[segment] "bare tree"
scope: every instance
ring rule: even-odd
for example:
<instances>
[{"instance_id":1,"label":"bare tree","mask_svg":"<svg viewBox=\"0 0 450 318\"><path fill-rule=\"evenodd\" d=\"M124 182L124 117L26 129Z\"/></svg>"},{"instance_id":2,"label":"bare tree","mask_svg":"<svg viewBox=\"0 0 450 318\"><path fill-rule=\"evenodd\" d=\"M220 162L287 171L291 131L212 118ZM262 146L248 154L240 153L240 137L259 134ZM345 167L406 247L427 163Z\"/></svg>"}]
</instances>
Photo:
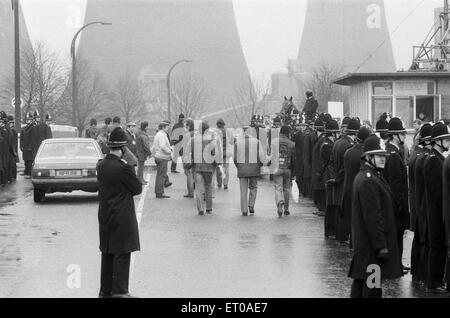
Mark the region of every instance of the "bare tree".
<instances>
[{"instance_id":1,"label":"bare tree","mask_svg":"<svg viewBox=\"0 0 450 318\"><path fill-rule=\"evenodd\" d=\"M97 117L103 115L109 101L108 87L98 72L93 71L87 62L81 59L78 59L77 64L77 72L78 92L77 96L78 100L78 105L76 109L76 126L78 129L80 137L83 131L89 123L90 118ZM71 80L69 80L66 90L60 100L60 104L64 107L61 108L61 117L64 117L65 123L70 125L72 122L72 99Z\"/></svg>"},{"instance_id":2,"label":"bare tree","mask_svg":"<svg viewBox=\"0 0 450 318\"><path fill-rule=\"evenodd\" d=\"M209 103L212 92L211 90L202 78L188 70L184 70L181 74L174 77L173 83L171 87L171 99L172 115L170 120L174 122L177 120L179 113L184 113L185 117L198 118L203 114L205 107Z\"/></svg>"},{"instance_id":3,"label":"bare tree","mask_svg":"<svg viewBox=\"0 0 450 318\"><path fill-rule=\"evenodd\" d=\"M308 78L304 81L307 88L312 90L319 104L318 112L325 112L329 101L342 101L346 103L348 99L348 92L340 86L333 84L333 81L343 74L345 69L344 66L330 64L323 60L321 63L312 69Z\"/></svg>"},{"instance_id":4,"label":"bare tree","mask_svg":"<svg viewBox=\"0 0 450 318\"><path fill-rule=\"evenodd\" d=\"M38 42L34 47L26 48L22 51L21 58L21 93L24 103L22 110L24 114L32 109L37 109L42 117L46 113L58 113L58 100L65 88L65 80L66 72L57 55L49 49L46 44L42 42ZM14 94L14 79L12 75L7 79L7 85L0 90L0 97L4 100L10 99Z\"/></svg>"},{"instance_id":5,"label":"bare tree","mask_svg":"<svg viewBox=\"0 0 450 318\"><path fill-rule=\"evenodd\" d=\"M253 115L258 114L265 115L268 110L268 102L266 98L269 94L270 90L270 81L265 80L262 78L257 78L252 81L250 78L248 86L237 89L230 101L231 107L231 118L228 117L230 121L234 122L240 125L247 125Z\"/></svg>"},{"instance_id":6,"label":"bare tree","mask_svg":"<svg viewBox=\"0 0 450 318\"><path fill-rule=\"evenodd\" d=\"M147 111L145 101L145 92L144 87L138 79L132 76L130 72L126 72L120 77L115 85L111 94L111 100L116 110L125 118L125 122L129 122L141 118L146 115Z\"/></svg>"}]
</instances>

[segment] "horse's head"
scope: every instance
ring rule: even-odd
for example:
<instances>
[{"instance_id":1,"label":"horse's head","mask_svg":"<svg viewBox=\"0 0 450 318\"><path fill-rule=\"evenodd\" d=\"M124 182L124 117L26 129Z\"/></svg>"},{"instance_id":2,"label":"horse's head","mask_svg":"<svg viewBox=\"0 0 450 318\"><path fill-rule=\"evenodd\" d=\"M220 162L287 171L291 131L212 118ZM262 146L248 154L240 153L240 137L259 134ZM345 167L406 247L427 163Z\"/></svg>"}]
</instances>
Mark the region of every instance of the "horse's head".
<instances>
[{"instance_id":1,"label":"horse's head","mask_svg":"<svg viewBox=\"0 0 450 318\"><path fill-rule=\"evenodd\" d=\"M293 98L292 95L289 99L285 96L284 95L283 108L284 109L288 109L292 107L293 106L294 106L293 102Z\"/></svg>"}]
</instances>

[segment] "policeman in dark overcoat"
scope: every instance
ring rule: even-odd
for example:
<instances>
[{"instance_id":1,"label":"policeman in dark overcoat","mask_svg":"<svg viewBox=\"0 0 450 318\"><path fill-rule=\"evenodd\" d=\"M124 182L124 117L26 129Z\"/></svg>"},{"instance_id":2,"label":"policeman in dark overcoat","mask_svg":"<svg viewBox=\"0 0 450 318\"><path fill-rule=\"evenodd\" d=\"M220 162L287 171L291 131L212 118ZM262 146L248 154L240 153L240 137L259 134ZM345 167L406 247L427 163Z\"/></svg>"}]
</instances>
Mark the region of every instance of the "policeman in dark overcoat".
<instances>
[{"instance_id":1,"label":"policeman in dark overcoat","mask_svg":"<svg viewBox=\"0 0 450 318\"><path fill-rule=\"evenodd\" d=\"M7 184L7 172L6 170L8 166L8 160L7 162L8 156L8 133L6 129L5 125L4 117L6 117L6 115L2 110L0 113L0 185L3 186Z\"/></svg>"},{"instance_id":2,"label":"policeman in dark overcoat","mask_svg":"<svg viewBox=\"0 0 450 318\"><path fill-rule=\"evenodd\" d=\"M350 232L350 219L344 217L342 208L342 204L344 193L344 180L345 176L344 159L345 152L354 145L355 141L356 135L360 128L360 123L359 119L353 118L347 121L348 122L344 128L341 137L334 143L330 162L333 172L334 185L333 189L335 192L334 196L337 198L336 211L336 239L343 242L348 240Z\"/></svg>"},{"instance_id":3,"label":"policeman in dark overcoat","mask_svg":"<svg viewBox=\"0 0 450 318\"><path fill-rule=\"evenodd\" d=\"M324 227L324 233L325 237L334 236L336 233L335 225L336 223L335 207L337 200L333 196L334 192L332 188L334 184L332 180L332 168L330 164L333 146L335 141L337 140L340 132L339 126L336 120L329 120L325 126L325 137L323 141L322 145L320 149L320 154L323 174L323 178L325 182L326 190L325 216Z\"/></svg>"},{"instance_id":4,"label":"policeman in dark overcoat","mask_svg":"<svg viewBox=\"0 0 450 318\"><path fill-rule=\"evenodd\" d=\"M22 152L23 160L24 160L25 168L23 175L28 178L31 177L31 173L33 161L33 130L35 125L33 119L33 115L27 111L25 121L26 119L26 126L22 128L20 136L20 148Z\"/></svg>"},{"instance_id":5,"label":"policeman in dark overcoat","mask_svg":"<svg viewBox=\"0 0 450 318\"><path fill-rule=\"evenodd\" d=\"M443 209L445 229L446 234L447 256L445 275L445 280L447 283L447 291L450 292L450 232L450 156L447 156L444 162L443 171Z\"/></svg>"},{"instance_id":6,"label":"policeman in dark overcoat","mask_svg":"<svg viewBox=\"0 0 450 318\"><path fill-rule=\"evenodd\" d=\"M324 132L325 125L320 117L315 120L314 126L318 134L318 138L313 147L312 152L312 170L312 184L313 198L316 205L319 211L319 215L324 215L325 211L325 184L323 178L323 167L320 155L320 149L326 136Z\"/></svg>"},{"instance_id":7,"label":"policeman in dark overcoat","mask_svg":"<svg viewBox=\"0 0 450 318\"><path fill-rule=\"evenodd\" d=\"M299 192L299 194L303 194L303 176L304 172L303 151L304 137L304 133L306 126L306 124L300 121L296 126L293 134L292 139L295 144L295 161L293 165L294 167L294 173L296 182Z\"/></svg>"},{"instance_id":8,"label":"policeman in dark overcoat","mask_svg":"<svg viewBox=\"0 0 450 318\"><path fill-rule=\"evenodd\" d=\"M1 151L0 156L2 156L2 167L3 175L2 180L3 178L3 184L7 184L11 181L10 168L10 158L11 136L11 131L8 122L7 116L5 112L1 110L0 115L0 119L2 127L1 128L0 133L2 140L2 146L0 147Z\"/></svg>"},{"instance_id":9,"label":"policeman in dark overcoat","mask_svg":"<svg viewBox=\"0 0 450 318\"><path fill-rule=\"evenodd\" d=\"M124 153L127 142L125 134L122 128L116 128L111 133L108 144L111 153L97 163L97 173L99 185L99 210L98 214L100 241L100 250L102 254L100 297L129 297L129 278L130 256L132 252L140 250L139 235L133 196L142 193L142 187L131 166L121 159Z\"/></svg>"},{"instance_id":10,"label":"policeman in dark overcoat","mask_svg":"<svg viewBox=\"0 0 450 318\"><path fill-rule=\"evenodd\" d=\"M351 148L347 149L344 155L344 183L342 203L341 202L343 216L345 220L349 220L351 225L352 194L352 190L353 182L356 176L360 169L361 165L361 156L363 153L363 145L365 140L370 134L369 128L364 127L360 127L355 140L356 142Z\"/></svg>"},{"instance_id":11,"label":"policeman in dark overcoat","mask_svg":"<svg viewBox=\"0 0 450 318\"><path fill-rule=\"evenodd\" d=\"M445 235L445 228L443 214L443 173L444 153L450 149L450 133L447 126L442 123L436 123L432 129L432 134L433 148L425 163L424 169L425 181L426 207L428 223L429 254L428 257L428 275L426 285L428 291L436 293L445 293L446 291L444 280L444 275L447 256L447 243Z\"/></svg>"},{"instance_id":12,"label":"policeman in dark overcoat","mask_svg":"<svg viewBox=\"0 0 450 318\"><path fill-rule=\"evenodd\" d=\"M403 146L406 138L406 131L401 120L396 117L389 120L388 133L388 141L386 144L386 150L390 154L386 161L386 166L383 172L383 175L389 186L393 194L394 202L394 210L398 239L398 244L400 259L402 261L403 245L403 238L405 230L409 229L410 222L408 192L408 182L407 169L404 163L402 152L404 150ZM403 265L403 270L405 271L409 270L409 268Z\"/></svg>"},{"instance_id":13,"label":"policeman in dark overcoat","mask_svg":"<svg viewBox=\"0 0 450 318\"><path fill-rule=\"evenodd\" d=\"M17 179L17 163L19 162L18 151L18 134L16 129L15 128L14 116L8 116L8 121L10 128L10 138L9 159L10 181L13 181Z\"/></svg>"},{"instance_id":14,"label":"policeman in dark overcoat","mask_svg":"<svg viewBox=\"0 0 450 318\"><path fill-rule=\"evenodd\" d=\"M392 197L388 186L383 180L380 172L383 168L388 154L381 146L379 137L372 135L364 141L364 152L362 156L363 163L353 183L352 198L352 234L354 253L350 266L349 277L354 279L350 297L359 298L382 297L381 285L373 286L368 284L373 279L368 279L372 273L380 279L394 279L402 276L401 264L398 251L396 234L395 219L392 202Z\"/></svg>"},{"instance_id":15,"label":"policeman in dark overcoat","mask_svg":"<svg viewBox=\"0 0 450 318\"><path fill-rule=\"evenodd\" d=\"M309 121L307 123L308 125L305 131L303 141L303 170L303 193L304 197L311 197L311 188L312 166L312 146L311 144L313 131L312 127L313 123Z\"/></svg>"},{"instance_id":16,"label":"policeman in dark overcoat","mask_svg":"<svg viewBox=\"0 0 450 318\"><path fill-rule=\"evenodd\" d=\"M411 230L414 234L411 251L411 273L413 282L421 284L425 283L427 275L428 243L427 236L427 221L426 206L425 185L424 164L432 150L431 137L432 126L429 124L424 124L421 128L418 139L419 144L417 148L413 167L409 164L409 175L413 176L412 185L410 180L410 195L414 195L414 200L409 201L415 205L410 207L411 211Z\"/></svg>"}]
</instances>

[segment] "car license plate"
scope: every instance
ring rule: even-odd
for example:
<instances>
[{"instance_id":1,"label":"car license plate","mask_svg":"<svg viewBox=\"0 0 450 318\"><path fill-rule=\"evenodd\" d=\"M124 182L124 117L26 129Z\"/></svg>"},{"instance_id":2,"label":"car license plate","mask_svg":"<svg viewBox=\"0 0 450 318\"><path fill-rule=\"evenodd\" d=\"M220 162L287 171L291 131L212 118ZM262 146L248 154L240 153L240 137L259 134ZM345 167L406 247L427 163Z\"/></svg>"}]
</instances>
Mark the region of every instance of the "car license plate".
<instances>
[{"instance_id":1,"label":"car license plate","mask_svg":"<svg viewBox=\"0 0 450 318\"><path fill-rule=\"evenodd\" d=\"M82 175L82 174L81 170L57 170L56 173L56 177L81 177Z\"/></svg>"}]
</instances>

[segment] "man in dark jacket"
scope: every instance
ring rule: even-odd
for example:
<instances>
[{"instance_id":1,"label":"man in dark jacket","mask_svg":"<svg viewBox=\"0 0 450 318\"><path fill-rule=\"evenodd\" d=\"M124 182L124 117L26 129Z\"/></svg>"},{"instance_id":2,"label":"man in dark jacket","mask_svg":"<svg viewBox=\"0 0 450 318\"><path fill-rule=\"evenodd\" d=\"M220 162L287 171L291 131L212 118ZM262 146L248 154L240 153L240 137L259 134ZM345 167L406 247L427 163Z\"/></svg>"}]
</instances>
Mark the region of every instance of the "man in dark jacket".
<instances>
[{"instance_id":1,"label":"man in dark jacket","mask_svg":"<svg viewBox=\"0 0 450 318\"><path fill-rule=\"evenodd\" d=\"M426 207L428 224L428 232L429 246L428 265L427 290L434 293L445 293L446 291L444 280L444 275L447 256L447 243L445 229L443 210L443 174L444 152L448 151L450 147L450 133L447 126L441 123L438 123L433 126L432 131L433 148L425 163L424 169L425 181Z\"/></svg>"},{"instance_id":2,"label":"man in dark jacket","mask_svg":"<svg viewBox=\"0 0 450 318\"><path fill-rule=\"evenodd\" d=\"M302 151L303 149L303 169L304 167L303 176L303 193L304 197L312 197L311 183L312 177L312 151L313 145L312 147L313 131L313 127L312 129L313 122L308 122L308 126L307 126L304 134Z\"/></svg>"},{"instance_id":3,"label":"man in dark jacket","mask_svg":"<svg viewBox=\"0 0 450 318\"><path fill-rule=\"evenodd\" d=\"M127 139L127 146L130 151L137 157L136 137L136 124L133 122L131 122L127 124L127 130L125 131Z\"/></svg>"},{"instance_id":4,"label":"man in dark jacket","mask_svg":"<svg viewBox=\"0 0 450 318\"><path fill-rule=\"evenodd\" d=\"M97 165L97 174L99 185L99 210L98 214L100 241L100 250L102 254L101 271L101 285L99 297L110 297L125 298L130 297L128 288L129 282L129 270L131 253L140 250L138 223L136 217L133 196L140 194L142 190L141 184L130 166L121 160L127 144L125 133L120 127L111 132L108 144L110 152L104 159L99 161Z\"/></svg>"},{"instance_id":5,"label":"man in dark jacket","mask_svg":"<svg viewBox=\"0 0 450 318\"><path fill-rule=\"evenodd\" d=\"M147 120L141 123L140 131L136 135L136 148L138 163L137 175L140 182L144 185L148 184L144 179L144 173L145 163L147 159L151 156L150 145L150 139L147 133L148 124Z\"/></svg>"},{"instance_id":6,"label":"man in dark jacket","mask_svg":"<svg viewBox=\"0 0 450 318\"><path fill-rule=\"evenodd\" d=\"M334 142L330 163L333 173L332 179L334 180L334 184L333 189L335 192L334 196L337 200L335 207L336 215L336 240L343 242L348 240L350 232L350 220L347 213L344 217L342 206L342 204L344 193L344 181L345 177L344 156L346 151L353 146L355 142L356 134L360 128L360 123L359 119L354 118L349 119L348 124L343 128L343 133L340 139Z\"/></svg>"},{"instance_id":7,"label":"man in dark jacket","mask_svg":"<svg viewBox=\"0 0 450 318\"><path fill-rule=\"evenodd\" d=\"M272 153L273 159L271 163L271 171L273 174L278 217L282 217L284 209L284 215L287 216L290 214L289 207L289 202L292 184L292 171L295 148L295 144L289 139L290 133L290 126L282 126L279 134L279 138L272 139L273 144Z\"/></svg>"},{"instance_id":8,"label":"man in dark jacket","mask_svg":"<svg viewBox=\"0 0 450 318\"><path fill-rule=\"evenodd\" d=\"M365 140L364 147L363 164L354 181L352 193L352 235L354 247L354 254L350 266L349 277L354 279L351 292L351 298L381 298L382 292L381 279L394 279L400 277L402 273L398 251L394 215L392 207L392 199L389 187L382 179L380 172L384 167L388 153L380 148L380 141L377 136L372 135Z\"/></svg>"},{"instance_id":9,"label":"man in dark jacket","mask_svg":"<svg viewBox=\"0 0 450 318\"><path fill-rule=\"evenodd\" d=\"M410 205L411 213L411 230L414 234L411 251L411 269L412 281L415 283L424 284L427 276L428 243L427 236L427 222L425 186L424 164L432 150L431 137L432 126L429 124L424 124L421 128L418 140L419 144L414 157L414 166L409 165L409 174L413 180L410 179L410 196L415 197L409 201L415 206Z\"/></svg>"},{"instance_id":10,"label":"man in dark jacket","mask_svg":"<svg viewBox=\"0 0 450 318\"><path fill-rule=\"evenodd\" d=\"M185 132L184 127L185 116L181 113L178 118L178 122L173 126L170 140L174 148L174 152L171 165L171 172L174 173L180 173L176 170L178 159L178 157L183 155L181 146L182 144L183 136Z\"/></svg>"},{"instance_id":11,"label":"man in dark jacket","mask_svg":"<svg viewBox=\"0 0 450 318\"><path fill-rule=\"evenodd\" d=\"M43 140L50 139L52 138L52 134L50 126L48 126L45 122L41 122L41 118L38 111L35 111L33 115L35 124L32 131L32 150L33 162L37 154L37 152ZM47 120L51 118L50 115L47 114L45 119Z\"/></svg>"},{"instance_id":12,"label":"man in dark jacket","mask_svg":"<svg viewBox=\"0 0 450 318\"><path fill-rule=\"evenodd\" d=\"M97 127L97 120L94 118L93 117L90 121L90 126L85 132L85 138L88 138L97 139L97 137L100 132L98 128Z\"/></svg>"},{"instance_id":13,"label":"man in dark jacket","mask_svg":"<svg viewBox=\"0 0 450 318\"><path fill-rule=\"evenodd\" d=\"M403 238L405 230L409 229L410 222L408 194L408 182L407 171L402 154L404 148L403 147L406 137L406 131L400 119L396 117L389 120L388 137L388 142L386 145L386 151L390 154L386 161L386 165L384 170L383 175L389 186L393 194L394 204L394 210L398 239L397 245L399 249L400 260L402 261L403 247ZM411 269L402 264L404 272Z\"/></svg>"},{"instance_id":14,"label":"man in dark jacket","mask_svg":"<svg viewBox=\"0 0 450 318\"><path fill-rule=\"evenodd\" d=\"M363 145L366 138L370 136L370 132L367 128L363 126L359 130L356 137L356 143L344 153L344 175L342 205L341 203L343 219L348 220L350 226L351 226L352 204L352 190L353 182L360 169L361 165L361 157L363 153ZM351 239L350 241L350 247L352 244Z\"/></svg>"},{"instance_id":15,"label":"man in dark jacket","mask_svg":"<svg viewBox=\"0 0 450 318\"><path fill-rule=\"evenodd\" d=\"M254 136L252 136L251 129L248 127L244 127L244 136L237 139L234 148L234 162L236 166L240 185L240 195L241 211L243 216L247 216L249 212L252 216L255 212L254 208L256 200L258 180L260 176L260 169L263 164L268 162L269 160L266 155L260 141Z\"/></svg>"}]
</instances>

